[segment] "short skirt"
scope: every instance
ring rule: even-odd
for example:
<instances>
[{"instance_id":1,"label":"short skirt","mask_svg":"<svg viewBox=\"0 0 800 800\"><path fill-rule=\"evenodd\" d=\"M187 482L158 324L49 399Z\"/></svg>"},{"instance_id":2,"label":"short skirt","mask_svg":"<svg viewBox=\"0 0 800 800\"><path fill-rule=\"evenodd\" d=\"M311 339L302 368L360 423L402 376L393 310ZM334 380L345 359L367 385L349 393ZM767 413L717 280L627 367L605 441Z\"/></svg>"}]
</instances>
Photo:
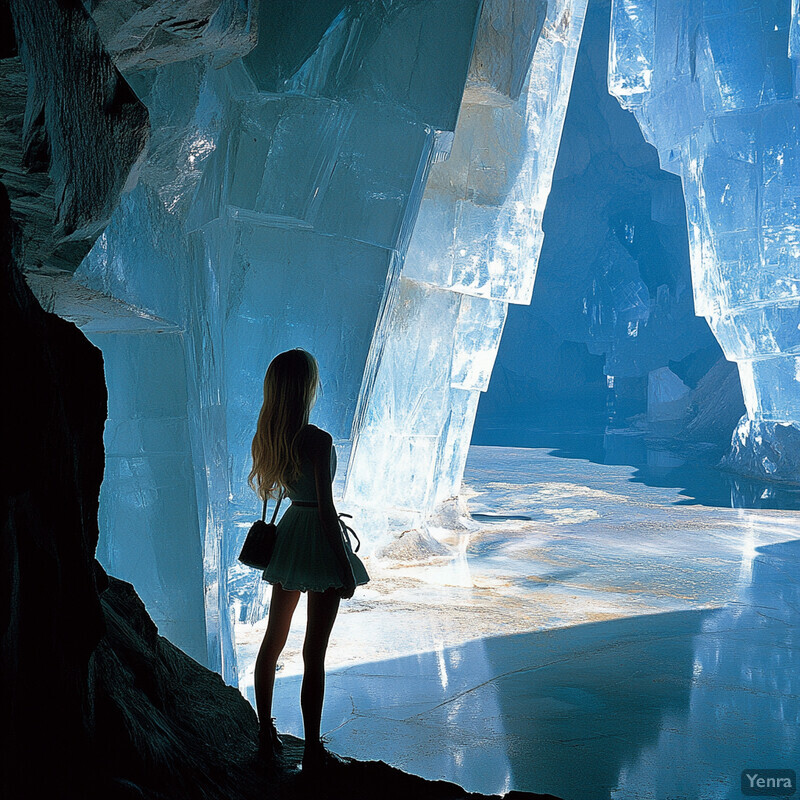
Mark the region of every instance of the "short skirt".
<instances>
[{"instance_id":1,"label":"short skirt","mask_svg":"<svg viewBox=\"0 0 800 800\"><path fill-rule=\"evenodd\" d=\"M276 544L268 567L263 571L262 578L272 584L280 583L285 590L320 591L344 585L338 572L336 559L333 550L322 529L317 508L290 506L284 514L277 526ZM371 580L364 565L357 555L346 548L353 569L356 585L362 585Z\"/></svg>"}]
</instances>

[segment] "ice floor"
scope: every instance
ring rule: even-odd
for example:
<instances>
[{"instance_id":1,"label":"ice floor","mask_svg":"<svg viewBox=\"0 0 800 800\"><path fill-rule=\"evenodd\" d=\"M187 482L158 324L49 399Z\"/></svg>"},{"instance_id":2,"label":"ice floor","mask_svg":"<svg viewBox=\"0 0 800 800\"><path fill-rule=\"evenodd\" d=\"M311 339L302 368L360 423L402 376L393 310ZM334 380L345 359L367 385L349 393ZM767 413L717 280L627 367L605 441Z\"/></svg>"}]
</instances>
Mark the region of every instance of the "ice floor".
<instances>
[{"instance_id":1,"label":"ice floor","mask_svg":"<svg viewBox=\"0 0 800 800\"><path fill-rule=\"evenodd\" d=\"M362 759L381 759L415 774L454 781L471 791L498 793L513 789L551 793L566 800L739 798L742 769L800 768L800 641L798 623L800 578L800 493L734 482L722 474L646 448L639 437L623 433L616 436L576 436L530 448L472 447L465 476L474 530L437 532L460 554L448 562L394 566L365 559L374 580L341 608L331 643L323 726L334 752ZM302 736L299 698L304 607L301 602L278 675L274 709L279 730ZM243 690L252 697L252 666L264 624L236 628ZM730 508L733 501L767 508Z\"/></svg>"}]
</instances>

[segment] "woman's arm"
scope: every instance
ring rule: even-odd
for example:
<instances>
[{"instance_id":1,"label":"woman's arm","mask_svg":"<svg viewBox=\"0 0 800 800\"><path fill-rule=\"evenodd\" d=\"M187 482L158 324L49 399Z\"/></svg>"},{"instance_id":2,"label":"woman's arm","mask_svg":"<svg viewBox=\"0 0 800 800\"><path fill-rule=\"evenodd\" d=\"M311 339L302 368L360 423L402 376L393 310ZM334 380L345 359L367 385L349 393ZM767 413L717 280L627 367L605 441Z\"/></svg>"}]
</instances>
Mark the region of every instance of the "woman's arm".
<instances>
[{"instance_id":1,"label":"woman's arm","mask_svg":"<svg viewBox=\"0 0 800 800\"><path fill-rule=\"evenodd\" d=\"M327 432L312 427L308 432L313 432L309 442L314 470L317 494L318 512L323 532L330 544L337 562L340 575L345 585L342 590L341 596L346 599L353 595L355 587L355 580L350 562L345 550L339 521L333 500L330 466L332 438Z\"/></svg>"}]
</instances>

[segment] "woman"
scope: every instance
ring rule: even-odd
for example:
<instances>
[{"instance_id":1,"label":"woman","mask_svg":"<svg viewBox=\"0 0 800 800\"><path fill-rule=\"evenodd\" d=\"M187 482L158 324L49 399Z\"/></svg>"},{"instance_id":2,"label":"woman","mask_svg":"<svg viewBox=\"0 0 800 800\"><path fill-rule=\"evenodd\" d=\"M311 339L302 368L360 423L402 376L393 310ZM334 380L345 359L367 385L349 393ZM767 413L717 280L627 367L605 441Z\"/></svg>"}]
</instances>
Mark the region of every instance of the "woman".
<instances>
[{"instance_id":1,"label":"woman","mask_svg":"<svg viewBox=\"0 0 800 800\"><path fill-rule=\"evenodd\" d=\"M304 669L301 696L305 741L302 765L304 772L322 766L326 755L319 735L325 681L324 658L340 598L351 598L356 587L370 580L361 560L345 546L332 496L332 479L337 463L331 435L307 422L319 385L317 361L310 354L298 348L277 355L269 365L264 381L264 399L252 444L253 466L248 479L261 498L285 494L292 502L278 524L275 549L262 578L273 585L267 629L256 661L254 679L257 711L260 721L259 748L272 759L282 747L271 713L274 681L278 658L286 642L294 609L302 592L308 591L306 634L303 649Z\"/></svg>"}]
</instances>

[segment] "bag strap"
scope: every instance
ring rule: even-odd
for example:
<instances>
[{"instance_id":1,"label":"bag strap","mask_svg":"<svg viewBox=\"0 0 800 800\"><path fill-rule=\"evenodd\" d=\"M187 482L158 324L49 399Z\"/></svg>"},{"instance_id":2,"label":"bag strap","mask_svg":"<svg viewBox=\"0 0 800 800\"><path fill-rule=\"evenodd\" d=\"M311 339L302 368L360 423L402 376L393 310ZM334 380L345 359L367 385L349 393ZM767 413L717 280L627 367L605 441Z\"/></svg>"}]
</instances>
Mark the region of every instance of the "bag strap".
<instances>
[{"instance_id":1,"label":"bag strap","mask_svg":"<svg viewBox=\"0 0 800 800\"><path fill-rule=\"evenodd\" d=\"M283 489L279 493L277 501L272 517L270 524L274 524L284 495ZM267 508L268 496L266 494L263 503L262 513L261 518L262 522L265 521Z\"/></svg>"},{"instance_id":2,"label":"bag strap","mask_svg":"<svg viewBox=\"0 0 800 800\"><path fill-rule=\"evenodd\" d=\"M342 530L345 535L352 535L356 540L357 544L354 551L357 553L360 547L360 540L354 530L345 523L342 517L346 517L352 520L352 515L345 513L339 513L338 517Z\"/></svg>"}]
</instances>

